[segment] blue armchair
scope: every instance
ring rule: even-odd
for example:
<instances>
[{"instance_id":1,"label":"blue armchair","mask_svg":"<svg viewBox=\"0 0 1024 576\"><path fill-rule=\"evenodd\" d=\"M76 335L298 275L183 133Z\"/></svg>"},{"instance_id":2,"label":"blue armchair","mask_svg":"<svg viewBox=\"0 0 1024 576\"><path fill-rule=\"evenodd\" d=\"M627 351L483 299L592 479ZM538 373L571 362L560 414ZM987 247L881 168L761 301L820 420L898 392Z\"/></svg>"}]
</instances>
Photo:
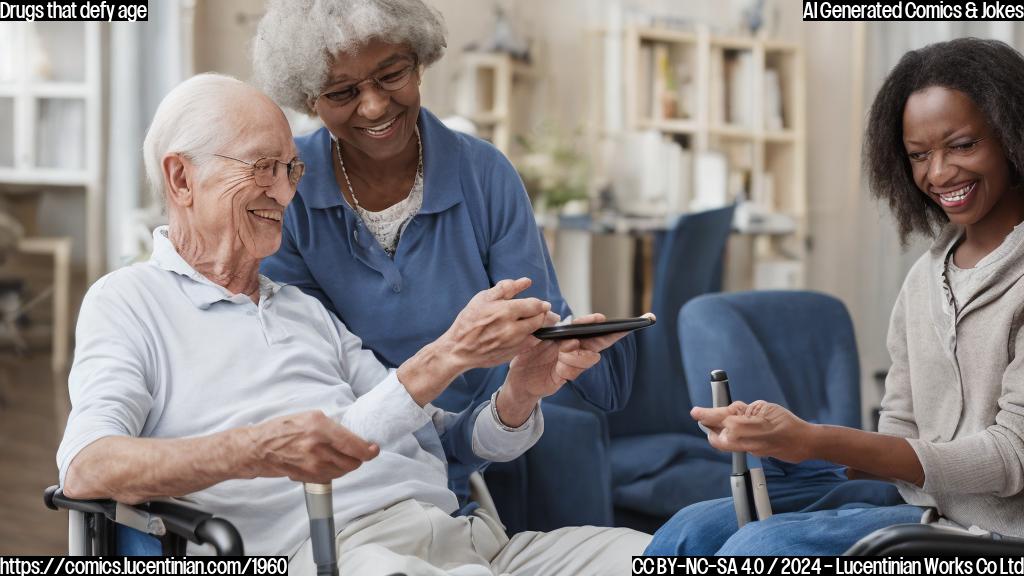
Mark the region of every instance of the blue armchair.
<instances>
[{"instance_id":1,"label":"blue armchair","mask_svg":"<svg viewBox=\"0 0 1024 576\"><path fill-rule=\"evenodd\" d=\"M845 306L838 300L825 294L802 291L755 291L703 296L688 303L678 317L683 359L691 398L695 405L711 406L711 396L707 375L715 368L728 371L733 399L746 401L760 399L784 405L800 417L810 421L853 427L861 426L859 368L858 357L852 324Z\"/></svg>"},{"instance_id":2,"label":"blue armchair","mask_svg":"<svg viewBox=\"0 0 1024 576\"><path fill-rule=\"evenodd\" d=\"M727 469L727 460L707 445L706 439L688 416L691 404L685 381L675 321L682 306L694 297L721 289L724 250L731 230L734 207L730 207L685 215L679 218L671 230L655 239L657 259L652 307L659 320L656 325L637 333L638 360L631 398L623 411L609 415L613 497L616 523L651 532L683 505L710 498L728 495L728 485L709 480L708 467Z\"/></svg>"},{"instance_id":3,"label":"blue armchair","mask_svg":"<svg viewBox=\"0 0 1024 576\"><path fill-rule=\"evenodd\" d=\"M544 403L545 431L538 443L523 456L511 462L491 464L484 472L486 483L503 523L510 535L527 530L548 531L567 526L582 525L609 526L613 523L607 427L600 413L578 401L574 407L548 402ZM565 398L562 402L573 403L571 399Z\"/></svg>"}]
</instances>

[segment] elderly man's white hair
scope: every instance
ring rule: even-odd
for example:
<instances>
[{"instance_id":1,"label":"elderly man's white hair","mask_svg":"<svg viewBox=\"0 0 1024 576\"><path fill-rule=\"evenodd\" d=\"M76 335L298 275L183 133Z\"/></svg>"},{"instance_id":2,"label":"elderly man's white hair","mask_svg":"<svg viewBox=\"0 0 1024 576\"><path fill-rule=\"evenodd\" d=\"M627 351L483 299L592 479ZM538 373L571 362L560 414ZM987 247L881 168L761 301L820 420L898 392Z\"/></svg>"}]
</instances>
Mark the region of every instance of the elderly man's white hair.
<instances>
[{"instance_id":1,"label":"elderly man's white hair","mask_svg":"<svg viewBox=\"0 0 1024 576\"><path fill-rule=\"evenodd\" d=\"M161 102L155 114L144 141L143 152L147 179L157 201L162 208L166 208L166 188L162 167L162 158L169 153L180 153L192 158L194 163L201 166L209 160L209 155L222 149L237 133L237 120L232 112L236 101L232 96L243 95L247 92L257 93L256 89L230 76L211 73L205 73L189 78L170 91Z\"/></svg>"},{"instance_id":2,"label":"elderly man's white hair","mask_svg":"<svg viewBox=\"0 0 1024 576\"><path fill-rule=\"evenodd\" d=\"M333 56L346 53L354 54L361 45L374 38L390 43L410 45L420 65L429 66L444 54L446 29L440 12L419 0L269 0L266 13L260 22L252 47L253 67L256 84L278 104L309 114L313 113L308 104L323 90Z\"/></svg>"}]
</instances>

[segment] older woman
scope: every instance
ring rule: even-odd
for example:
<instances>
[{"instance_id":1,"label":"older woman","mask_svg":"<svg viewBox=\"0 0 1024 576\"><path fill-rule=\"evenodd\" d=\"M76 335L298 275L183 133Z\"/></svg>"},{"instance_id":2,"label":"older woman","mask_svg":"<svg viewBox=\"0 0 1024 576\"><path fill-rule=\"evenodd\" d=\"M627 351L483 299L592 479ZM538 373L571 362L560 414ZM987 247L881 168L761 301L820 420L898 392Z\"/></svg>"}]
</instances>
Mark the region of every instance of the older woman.
<instances>
[{"instance_id":1,"label":"older woman","mask_svg":"<svg viewBox=\"0 0 1024 576\"><path fill-rule=\"evenodd\" d=\"M503 155L488 143L450 131L420 104L419 84L425 68L443 56L446 32L440 14L419 0L271 0L254 41L253 60L257 81L279 104L319 117L325 127L295 141L308 170L285 217L282 249L263 262L262 271L276 281L297 286L319 299L357 333L385 364L397 367L423 344L441 334L473 294L505 278L530 277L533 285L523 293L552 303L553 311L565 318L570 315L518 173ZM629 394L635 355L634 340L617 336L583 340L585 349L603 352L600 364L570 384L575 392L595 406L609 411L622 406ZM438 402L447 408L459 410L486 399L505 377L506 368L471 371L453 384ZM452 454L452 486L464 497L468 471L480 463L466 454Z\"/></svg>"},{"instance_id":2,"label":"older woman","mask_svg":"<svg viewBox=\"0 0 1024 576\"><path fill-rule=\"evenodd\" d=\"M925 519L975 532L1024 536L1024 313L1024 119L1017 97L1024 85L1024 57L1004 43L961 38L907 53L887 77L871 108L864 153L874 195L891 206L904 241L911 232L930 235L935 241L908 273L893 310L887 343L893 362L887 378L878 433L807 423L778 405L757 402L716 409L694 408L692 416L710 429L709 440L717 448L771 456L790 463L819 458L848 467L851 475L885 478L895 483L902 498L893 503L873 502L843 497L844 480L835 477L789 486L783 477L784 513L736 530L735 524L704 520L730 517L731 501L714 501L685 508L659 530L647 552L655 554L839 554L873 529ZM793 489L806 492L802 503L788 495Z\"/></svg>"}]
</instances>

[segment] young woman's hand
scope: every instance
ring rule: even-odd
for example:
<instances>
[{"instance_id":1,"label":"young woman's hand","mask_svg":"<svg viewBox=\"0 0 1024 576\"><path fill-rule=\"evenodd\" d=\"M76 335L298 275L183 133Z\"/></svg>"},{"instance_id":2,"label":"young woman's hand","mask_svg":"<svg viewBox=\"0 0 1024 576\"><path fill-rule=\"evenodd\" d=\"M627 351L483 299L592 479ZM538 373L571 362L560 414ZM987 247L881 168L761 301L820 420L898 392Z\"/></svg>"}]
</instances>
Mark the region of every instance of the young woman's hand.
<instances>
[{"instance_id":1,"label":"young woman's hand","mask_svg":"<svg viewBox=\"0 0 1024 576\"><path fill-rule=\"evenodd\" d=\"M814 425L802 420L786 409L778 405L762 401L757 401L748 405L742 402L735 402L725 408L704 408L696 407L691 410L691 416L707 429L709 443L718 450L734 452L745 451L759 457L769 456L788 462L797 463L810 458L810 441L815 429Z\"/></svg>"}]
</instances>

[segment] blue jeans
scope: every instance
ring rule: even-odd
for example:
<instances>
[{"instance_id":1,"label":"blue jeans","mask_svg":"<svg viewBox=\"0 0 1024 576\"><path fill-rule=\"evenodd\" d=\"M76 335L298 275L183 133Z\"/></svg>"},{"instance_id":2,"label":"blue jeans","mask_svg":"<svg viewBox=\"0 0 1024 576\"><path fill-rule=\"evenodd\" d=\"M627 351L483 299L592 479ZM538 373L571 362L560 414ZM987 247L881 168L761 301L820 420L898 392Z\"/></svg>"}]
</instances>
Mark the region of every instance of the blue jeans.
<instances>
[{"instance_id":1,"label":"blue jeans","mask_svg":"<svg viewBox=\"0 0 1024 576\"><path fill-rule=\"evenodd\" d=\"M924 509L906 504L892 484L873 480L847 480L843 468L827 462L811 461L795 465L768 458L762 460L774 514L769 520L751 523L738 530L732 499L726 498L696 503L681 510L656 532L644 554L654 555L838 555L864 536L879 528L896 524L918 522Z\"/></svg>"}]
</instances>

